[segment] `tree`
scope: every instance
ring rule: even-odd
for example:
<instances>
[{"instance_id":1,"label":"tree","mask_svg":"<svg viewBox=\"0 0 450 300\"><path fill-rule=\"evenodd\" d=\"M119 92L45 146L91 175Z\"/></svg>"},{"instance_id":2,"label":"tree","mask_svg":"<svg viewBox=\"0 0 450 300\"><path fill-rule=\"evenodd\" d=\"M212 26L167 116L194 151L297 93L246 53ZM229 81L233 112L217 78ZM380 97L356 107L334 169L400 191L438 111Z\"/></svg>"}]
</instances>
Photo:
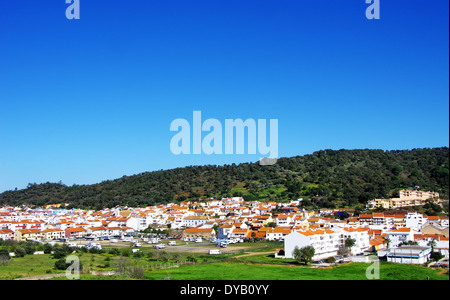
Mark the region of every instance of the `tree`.
<instances>
[{"instance_id":1,"label":"tree","mask_svg":"<svg viewBox=\"0 0 450 300\"><path fill-rule=\"evenodd\" d=\"M5 262L10 260L10 255L8 250L4 248L3 248L1 249L0 250L0 265L4 264Z\"/></svg>"},{"instance_id":2,"label":"tree","mask_svg":"<svg viewBox=\"0 0 450 300\"><path fill-rule=\"evenodd\" d=\"M262 166L257 163L247 163L218 166L212 165L196 166L148 172L106 181L91 185L77 185L67 186L62 183L30 183L26 189L7 191L0 193L0 205L18 206L25 204L40 206L47 204L70 203L69 208L101 208L125 204L142 207L193 198L218 197L228 195L242 195L246 201L267 201L271 199L282 202L298 198L305 198L301 206L309 210L317 209L319 205L326 207L363 205L369 199L393 197L392 191L415 186L439 192L442 199L449 199L449 147L442 148L382 151L366 149L344 150L333 151L329 149L315 152L309 155L286 158L280 158L274 166ZM428 210L434 214L439 212L439 208L430 206ZM276 187L270 189L271 184Z\"/></svg>"},{"instance_id":3,"label":"tree","mask_svg":"<svg viewBox=\"0 0 450 300\"><path fill-rule=\"evenodd\" d=\"M67 270L71 265L71 264L66 262L66 259L59 259L55 262L54 267L55 269L60 270ZM82 263L80 262L78 262L79 266L79 270L82 270L83 268Z\"/></svg>"},{"instance_id":4,"label":"tree","mask_svg":"<svg viewBox=\"0 0 450 300\"><path fill-rule=\"evenodd\" d=\"M434 248L436 245L436 239L432 239L426 244L432 248L432 252L434 252Z\"/></svg>"},{"instance_id":5,"label":"tree","mask_svg":"<svg viewBox=\"0 0 450 300\"><path fill-rule=\"evenodd\" d=\"M35 250L36 250L34 246L28 244L24 246L24 250L26 251L26 254L30 255L34 254Z\"/></svg>"},{"instance_id":6,"label":"tree","mask_svg":"<svg viewBox=\"0 0 450 300\"><path fill-rule=\"evenodd\" d=\"M434 261L438 261L443 258L443 256L441 252L438 252L432 251L430 255L430 260Z\"/></svg>"},{"instance_id":7,"label":"tree","mask_svg":"<svg viewBox=\"0 0 450 300\"><path fill-rule=\"evenodd\" d=\"M349 237L347 237L344 244L346 251L348 254L351 250L351 248L355 246L356 242L356 240Z\"/></svg>"},{"instance_id":8,"label":"tree","mask_svg":"<svg viewBox=\"0 0 450 300\"><path fill-rule=\"evenodd\" d=\"M293 256L297 261L306 265L310 264L315 253L315 250L313 246L307 246L300 248L299 249L297 245L293 250L292 254Z\"/></svg>"},{"instance_id":9,"label":"tree","mask_svg":"<svg viewBox=\"0 0 450 300\"><path fill-rule=\"evenodd\" d=\"M269 222L267 225L267 227L275 228L277 226L276 223L277 222Z\"/></svg>"},{"instance_id":10,"label":"tree","mask_svg":"<svg viewBox=\"0 0 450 300\"><path fill-rule=\"evenodd\" d=\"M53 251L53 258L56 259L60 259L64 258L67 254L65 250L63 248L59 247L55 247Z\"/></svg>"},{"instance_id":11,"label":"tree","mask_svg":"<svg viewBox=\"0 0 450 300\"><path fill-rule=\"evenodd\" d=\"M65 260L66 259L60 259L56 261L54 267L56 268L54 269L61 270L66 270L68 266L68 265Z\"/></svg>"},{"instance_id":12,"label":"tree","mask_svg":"<svg viewBox=\"0 0 450 300\"><path fill-rule=\"evenodd\" d=\"M403 241L399 244L398 245L399 247L407 245L418 245L418 242L416 241Z\"/></svg>"},{"instance_id":13,"label":"tree","mask_svg":"<svg viewBox=\"0 0 450 300\"><path fill-rule=\"evenodd\" d=\"M17 257L24 257L27 253L25 249L21 247L16 247L14 250L14 256Z\"/></svg>"},{"instance_id":14,"label":"tree","mask_svg":"<svg viewBox=\"0 0 450 300\"><path fill-rule=\"evenodd\" d=\"M46 245L45 243L43 250L44 254L50 254L52 250L52 246L51 245L47 243Z\"/></svg>"}]
</instances>

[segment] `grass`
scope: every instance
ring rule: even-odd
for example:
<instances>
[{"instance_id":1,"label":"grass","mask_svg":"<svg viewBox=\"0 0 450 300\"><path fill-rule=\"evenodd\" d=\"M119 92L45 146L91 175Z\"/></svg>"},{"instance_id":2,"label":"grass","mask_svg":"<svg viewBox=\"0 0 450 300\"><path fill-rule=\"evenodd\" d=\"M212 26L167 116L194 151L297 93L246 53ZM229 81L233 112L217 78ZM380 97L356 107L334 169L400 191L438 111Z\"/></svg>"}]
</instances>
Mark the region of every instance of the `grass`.
<instances>
[{"instance_id":1,"label":"grass","mask_svg":"<svg viewBox=\"0 0 450 300\"><path fill-rule=\"evenodd\" d=\"M263 265L240 263L216 263L200 265L184 266L177 268L147 272L147 279L154 280L170 279L179 280L367 280L366 275L366 269L371 265L364 263L352 263L331 268L318 269L314 268L299 266L267 265ZM380 263L380 280L425 280L428 278L431 280L449 280L448 275L440 275L438 270L418 266L387 263Z\"/></svg>"},{"instance_id":2,"label":"grass","mask_svg":"<svg viewBox=\"0 0 450 300\"><path fill-rule=\"evenodd\" d=\"M54 269L53 271L54 264L56 260L52 260L49 255L26 255L25 257L17 258L11 258L10 262L9 264L0 266L0 280L14 279L17 278L49 274L60 273Z\"/></svg>"},{"instance_id":3,"label":"grass","mask_svg":"<svg viewBox=\"0 0 450 300\"><path fill-rule=\"evenodd\" d=\"M206 255L194 255L201 264L189 265L181 265L177 268L150 270L145 272L146 279L151 280L173 279L178 280L366 280L366 269L372 264L364 263L350 263L328 268L313 268L300 265L294 260L286 259L275 259L273 255L259 254L253 256L231 255L214 256ZM0 280L7 280L17 278L62 273L66 272L53 269L57 260L48 255L43 255L30 255L20 258L12 258L9 264L0 266ZM424 280L428 278L432 280L448 280L449 276L441 270L412 265L408 265L380 262L380 280ZM96 271L113 270L115 264L120 257L107 254L78 253L78 255L84 267ZM128 265L148 266L161 263L144 258L128 257L127 261ZM81 279L94 280L118 280L127 278L103 276L82 275ZM228 261L212 261L217 259L225 259ZM277 244L267 245L269 249ZM57 280L66 279L62 277Z\"/></svg>"},{"instance_id":4,"label":"grass","mask_svg":"<svg viewBox=\"0 0 450 300\"><path fill-rule=\"evenodd\" d=\"M50 254L45 254L41 255L27 255L23 257L11 258L10 263L9 264L0 266L0 280L7 280L11 279L36 276L43 275L63 273L66 271L64 270L56 270L54 267L57 260L52 258ZM76 255L78 256L83 267L98 271L103 270L113 270L114 259L118 259L106 254L77 253Z\"/></svg>"}]
</instances>

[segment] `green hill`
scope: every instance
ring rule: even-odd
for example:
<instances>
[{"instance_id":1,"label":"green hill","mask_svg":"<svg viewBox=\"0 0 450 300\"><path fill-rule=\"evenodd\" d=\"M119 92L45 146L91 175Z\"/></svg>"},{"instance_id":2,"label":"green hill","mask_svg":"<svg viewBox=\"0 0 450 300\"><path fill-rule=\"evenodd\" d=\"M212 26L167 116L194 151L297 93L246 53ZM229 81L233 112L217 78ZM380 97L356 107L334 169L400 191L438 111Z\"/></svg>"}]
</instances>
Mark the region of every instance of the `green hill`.
<instances>
[{"instance_id":1,"label":"green hill","mask_svg":"<svg viewBox=\"0 0 450 300\"><path fill-rule=\"evenodd\" d=\"M57 183L29 184L26 189L0 193L0 205L19 205L24 204L41 206L46 204L67 203L72 207L99 209L105 207L113 207L117 205L143 206L210 197L242 196L245 200L274 201L287 201L302 197L308 203L321 207L334 207L338 205L354 206L370 199L393 196L398 189L418 186L422 189L436 191L448 200L449 192L449 147L390 151L362 149L358 150L321 150L308 155L286 158L280 158L276 164L271 166L261 166L257 163L249 163L218 166L213 165L195 166L143 173L90 185L79 185L67 186Z\"/></svg>"}]
</instances>

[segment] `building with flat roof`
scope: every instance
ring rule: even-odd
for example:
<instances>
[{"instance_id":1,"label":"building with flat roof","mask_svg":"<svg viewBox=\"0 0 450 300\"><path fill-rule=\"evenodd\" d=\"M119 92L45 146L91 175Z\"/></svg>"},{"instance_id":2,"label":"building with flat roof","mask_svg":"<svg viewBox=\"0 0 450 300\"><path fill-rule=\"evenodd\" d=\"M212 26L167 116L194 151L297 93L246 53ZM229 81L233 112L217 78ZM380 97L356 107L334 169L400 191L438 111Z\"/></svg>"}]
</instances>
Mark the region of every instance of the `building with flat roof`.
<instances>
[{"instance_id":1,"label":"building with flat roof","mask_svg":"<svg viewBox=\"0 0 450 300\"><path fill-rule=\"evenodd\" d=\"M403 247L394 248L390 249L386 256L387 256L387 261L390 262L408 264L424 264L429 260L430 256L432 250L431 247L415 246L401 246Z\"/></svg>"},{"instance_id":2,"label":"building with flat roof","mask_svg":"<svg viewBox=\"0 0 450 300\"><path fill-rule=\"evenodd\" d=\"M427 191L411 190L399 190L399 198L394 198L384 199L386 198L376 199L368 201L367 207L372 209L377 208L391 209L396 208L411 206L417 206L426 204L427 200L435 199L439 199L440 194L436 192Z\"/></svg>"}]
</instances>

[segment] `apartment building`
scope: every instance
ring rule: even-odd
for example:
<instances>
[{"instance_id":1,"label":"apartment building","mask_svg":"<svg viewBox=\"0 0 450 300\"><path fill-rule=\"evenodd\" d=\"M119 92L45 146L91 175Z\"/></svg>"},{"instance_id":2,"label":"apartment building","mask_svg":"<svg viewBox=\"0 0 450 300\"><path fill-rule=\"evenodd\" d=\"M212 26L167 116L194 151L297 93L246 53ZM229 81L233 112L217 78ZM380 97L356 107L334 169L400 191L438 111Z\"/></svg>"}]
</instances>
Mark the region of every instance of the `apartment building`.
<instances>
[{"instance_id":1,"label":"apartment building","mask_svg":"<svg viewBox=\"0 0 450 300\"><path fill-rule=\"evenodd\" d=\"M384 198L371 200L367 202L367 207L372 209L377 208L383 208L388 209L404 207L411 206L415 206L424 205L427 200L434 199L439 199L440 195L436 192L427 191L409 190L400 190L398 198L394 198L386 199Z\"/></svg>"},{"instance_id":2,"label":"apartment building","mask_svg":"<svg viewBox=\"0 0 450 300\"><path fill-rule=\"evenodd\" d=\"M190 228L197 227L203 225L209 221L210 220L209 217L205 216L187 216L189 217L185 217L183 220L184 227Z\"/></svg>"},{"instance_id":3,"label":"apartment building","mask_svg":"<svg viewBox=\"0 0 450 300\"><path fill-rule=\"evenodd\" d=\"M56 240L60 239L65 238L65 231L61 229L55 228L50 228L41 231L41 238L45 240Z\"/></svg>"},{"instance_id":4,"label":"apartment building","mask_svg":"<svg viewBox=\"0 0 450 300\"><path fill-rule=\"evenodd\" d=\"M338 227L333 230L341 234L339 236L340 242L341 247L345 246L345 240L348 238L353 239L355 242L354 246L349 249L351 255L355 255L371 249L369 230L368 228L354 228L348 227L340 228Z\"/></svg>"},{"instance_id":5,"label":"apartment building","mask_svg":"<svg viewBox=\"0 0 450 300\"><path fill-rule=\"evenodd\" d=\"M399 193L400 198L411 198L422 199L426 200L432 198L439 198L440 196L440 194L436 192L427 191L411 190L400 190Z\"/></svg>"},{"instance_id":6,"label":"apartment building","mask_svg":"<svg viewBox=\"0 0 450 300\"><path fill-rule=\"evenodd\" d=\"M41 238L41 231L38 229L19 229L14 232L14 240L17 241L24 241L28 239L36 240Z\"/></svg>"},{"instance_id":7,"label":"apartment building","mask_svg":"<svg viewBox=\"0 0 450 300\"><path fill-rule=\"evenodd\" d=\"M405 218L405 213L381 213L383 212L375 213L375 212L371 214L363 214L359 215L359 224L362 226L366 226L385 227L389 228L394 227L406 227Z\"/></svg>"},{"instance_id":8,"label":"apartment building","mask_svg":"<svg viewBox=\"0 0 450 300\"><path fill-rule=\"evenodd\" d=\"M386 235L387 239L391 242L389 244L390 248L393 248L398 247L399 244L403 242L414 241L414 235L418 232L410 228L399 228L397 229L392 229L385 232L387 236Z\"/></svg>"},{"instance_id":9,"label":"apartment building","mask_svg":"<svg viewBox=\"0 0 450 300\"><path fill-rule=\"evenodd\" d=\"M295 231L285 237L284 241L285 257L288 258L293 258L293 252L296 247L300 248L308 246L313 246L315 250L315 254L312 260L317 260L324 259L329 257L338 255L341 245L340 237L339 236L340 234L332 230L326 229L310 229L306 230L301 230Z\"/></svg>"},{"instance_id":10,"label":"apartment building","mask_svg":"<svg viewBox=\"0 0 450 300\"><path fill-rule=\"evenodd\" d=\"M420 231L424 225L428 222L428 218L427 218L423 215L416 212L411 212L405 215L405 225L406 227L415 229L416 231Z\"/></svg>"},{"instance_id":11,"label":"apartment building","mask_svg":"<svg viewBox=\"0 0 450 300\"><path fill-rule=\"evenodd\" d=\"M312 260L318 260L341 254L345 247L345 241L349 238L353 239L355 242L354 246L349 249L348 248L349 254L355 255L371 249L369 230L368 228L336 227L333 230L320 228L316 229L297 230L285 236L285 252L286 258L293 258L292 253L296 246L300 248L307 246L313 246L315 250L315 255Z\"/></svg>"}]
</instances>

